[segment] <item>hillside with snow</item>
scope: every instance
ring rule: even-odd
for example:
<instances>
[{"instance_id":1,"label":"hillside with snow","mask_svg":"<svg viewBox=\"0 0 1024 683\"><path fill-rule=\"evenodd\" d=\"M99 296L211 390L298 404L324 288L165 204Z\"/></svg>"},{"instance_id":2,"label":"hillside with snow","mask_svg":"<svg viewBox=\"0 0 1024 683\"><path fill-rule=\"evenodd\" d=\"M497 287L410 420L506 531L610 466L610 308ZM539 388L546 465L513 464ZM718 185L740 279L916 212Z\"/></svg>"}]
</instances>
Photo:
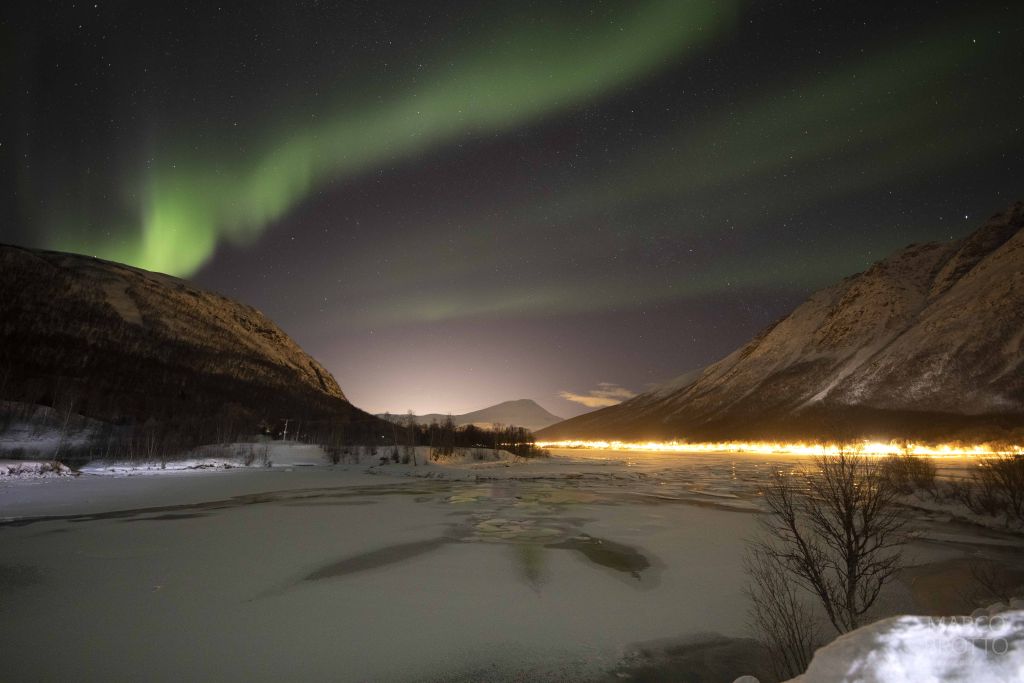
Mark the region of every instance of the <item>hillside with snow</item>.
<instances>
[{"instance_id":1,"label":"hillside with snow","mask_svg":"<svg viewBox=\"0 0 1024 683\"><path fill-rule=\"evenodd\" d=\"M471 424L486 427L496 424L517 426L532 430L538 430L559 422L563 419L551 413L531 399L519 399L504 402L468 413L451 416L457 427ZM443 422L448 416L440 413L413 416L418 423ZM390 416L397 420L405 419L402 415Z\"/></svg>"},{"instance_id":2,"label":"hillside with snow","mask_svg":"<svg viewBox=\"0 0 1024 683\"><path fill-rule=\"evenodd\" d=\"M726 357L701 371L617 405L559 423L538 433L542 439L595 438L640 439L680 438L708 439L871 436L937 438L1013 438L1024 427L1024 205L1019 202L962 240L912 245L814 295L787 316Z\"/></svg>"}]
</instances>

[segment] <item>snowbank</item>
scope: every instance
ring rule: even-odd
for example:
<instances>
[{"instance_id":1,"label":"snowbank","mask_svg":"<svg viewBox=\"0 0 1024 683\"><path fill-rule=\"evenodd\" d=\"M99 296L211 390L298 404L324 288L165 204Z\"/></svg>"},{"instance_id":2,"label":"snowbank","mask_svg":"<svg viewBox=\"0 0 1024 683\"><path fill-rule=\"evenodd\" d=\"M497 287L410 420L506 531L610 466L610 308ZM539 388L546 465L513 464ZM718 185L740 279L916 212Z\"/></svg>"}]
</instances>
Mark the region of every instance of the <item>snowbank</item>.
<instances>
[{"instance_id":1,"label":"snowbank","mask_svg":"<svg viewBox=\"0 0 1024 683\"><path fill-rule=\"evenodd\" d=\"M1010 609L1001 604L970 617L942 617L900 616L879 621L844 635L817 651L806 673L794 679L792 683L827 683L856 682L871 683L993 681L1024 681L1024 602L1015 599Z\"/></svg>"},{"instance_id":2,"label":"snowbank","mask_svg":"<svg viewBox=\"0 0 1024 683\"><path fill-rule=\"evenodd\" d=\"M246 466L240 461L235 459L215 458L190 458L184 460L168 461L164 463L158 462L117 462L93 461L80 468L80 472L84 474L101 475L157 474L165 472L170 473L197 470L231 469Z\"/></svg>"},{"instance_id":3,"label":"snowbank","mask_svg":"<svg viewBox=\"0 0 1024 683\"><path fill-rule=\"evenodd\" d=\"M74 475L73 471L63 464L52 461L28 460L0 460L0 479L7 478L32 479Z\"/></svg>"},{"instance_id":4,"label":"snowbank","mask_svg":"<svg viewBox=\"0 0 1024 683\"><path fill-rule=\"evenodd\" d=\"M333 462L321 446L295 442L243 442L196 448L188 457L163 461L138 461L124 462L92 461L80 469L82 473L104 475L156 474L200 470L210 470L244 468L280 468L330 466ZM337 455L338 464L366 466L375 471L416 476L432 476L443 470L457 474L462 471L508 466L517 459L510 452L488 449L457 449L453 455L435 460L431 459L429 447L419 446L414 449L417 466L411 464L413 452L407 454L405 448L353 446ZM402 464L407 457L410 462Z\"/></svg>"},{"instance_id":5,"label":"snowbank","mask_svg":"<svg viewBox=\"0 0 1024 683\"><path fill-rule=\"evenodd\" d=\"M197 448L182 458L126 461L93 460L79 469L83 474L124 476L139 474L179 473L202 470L225 470L239 468L282 468L331 466L332 460L322 447L298 442L264 441L210 445ZM367 466L376 473L381 472L429 477L441 475L457 478L462 474L482 469L507 466L518 460L510 452L488 449L456 449L452 456L432 460L429 447L421 446L415 447L415 460L418 467L411 464L413 453L403 448L354 446L337 455L338 464ZM17 463L13 470L20 473L29 471L23 465L32 461L11 460L6 462ZM61 472L70 473L67 467L61 466Z\"/></svg>"},{"instance_id":6,"label":"snowbank","mask_svg":"<svg viewBox=\"0 0 1024 683\"><path fill-rule=\"evenodd\" d=\"M329 464L323 449L319 446L293 442L241 442L229 444L205 446L196 449L185 458L162 461L137 461L125 462L93 461L79 469L83 473L101 475L121 475L170 473L199 470L215 470L222 469L312 466Z\"/></svg>"}]
</instances>

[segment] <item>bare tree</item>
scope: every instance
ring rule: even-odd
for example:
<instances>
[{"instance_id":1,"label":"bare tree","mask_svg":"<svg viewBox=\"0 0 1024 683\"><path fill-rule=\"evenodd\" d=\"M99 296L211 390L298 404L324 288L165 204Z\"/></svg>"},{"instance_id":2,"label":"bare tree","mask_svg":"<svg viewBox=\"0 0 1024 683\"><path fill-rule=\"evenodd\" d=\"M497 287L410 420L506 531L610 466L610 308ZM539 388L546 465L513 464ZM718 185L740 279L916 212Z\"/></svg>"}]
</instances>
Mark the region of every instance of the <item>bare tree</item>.
<instances>
[{"instance_id":1,"label":"bare tree","mask_svg":"<svg viewBox=\"0 0 1024 683\"><path fill-rule=\"evenodd\" d=\"M0 365L0 400L4 400L8 398L7 391L8 382L11 375L11 363L8 360Z\"/></svg>"},{"instance_id":2,"label":"bare tree","mask_svg":"<svg viewBox=\"0 0 1024 683\"><path fill-rule=\"evenodd\" d=\"M398 418L391 415L390 412L386 412L383 419L389 424L392 432L393 441L392 446L392 460L395 464L399 461L398 425L397 426Z\"/></svg>"},{"instance_id":3,"label":"bare tree","mask_svg":"<svg viewBox=\"0 0 1024 683\"><path fill-rule=\"evenodd\" d=\"M167 459L167 453L165 449L160 449L159 436L158 432L159 426L155 419L150 418L142 425L141 442L142 454L145 462L154 462L158 452L160 453L159 460L162 467L166 466Z\"/></svg>"},{"instance_id":4,"label":"bare tree","mask_svg":"<svg viewBox=\"0 0 1024 683\"><path fill-rule=\"evenodd\" d=\"M895 503L896 492L880 474L878 461L842 449L839 454L819 457L810 471L793 474L777 473L764 494L769 513L762 521L766 537L755 542L755 547L781 564L796 582L817 596L830 622L841 634L857 628L863 616L874 603L884 585L900 570L903 521Z\"/></svg>"},{"instance_id":5,"label":"bare tree","mask_svg":"<svg viewBox=\"0 0 1024 683\"><path fill-rule=\"evenodd\" d=\"M1013 518L1024 522L1024 454L1007 450L989 458L979 460L979 467L972 471L972 482L979 495L988 505L981 505L991 510L994 515L1004 511L1008 521Z\"/></svg>"},{"instance_id":6,"label":"bare tree","mask_svg":"<svg viewBox=\"0 0 1024 683\"><path fill-rule=\"evenodd\" d=\"M410 458L413 466L418 466L415 449L416 445L417 424L415 416L412 410L408 410L405 419L406 441L404 459L407 463Z\"/></svg>"},{"instance_id":7,"label":"bare tree","mask_svg":"<svg viewBox=\"0 0 1024 683\"><path fill-rule=\"evenodd\" d=\"M257 465L264 467L270 467L271 465L270 455L271 445L269 441L263 441L259 447L257 455Z\"/></svg>"},{"instance_id":8,"label":"bare tree","mask_svg":"<svg viewBox=\"0 0 1024 683\"><path fill-rule=\"evenodd\" d=\"M749 611L750 625L766 648L774 674L780 680L787 680L803 673L808 667L816 649L820 643L816 631L814 617L799 588L789 579L787 568L778 556L756 546L749 549L744 559L744 567L749 580L745 590L751 604Z\"/></svg>"},{"instance_id":9,"label":"bare tree","mask_svg":"<svg viewBox=\"0 0 1024 683\"><path fill-rule=\"evenodd\" d=\"M436 461L442 457L447 458L451 457L454 453L455 449L456 426L452 415L448 414L440 424L432 423L431 428L432 432L436 430L437 434L436 439L432 437L431 456Z\"/></svg>"},{"instance_id":10,"label":"bare tree","mask_svg":"<svg viewBox=\"0 0 1024 683\"><path fill-rule=\"evenodd\" d=\"M73 390L67 390L61 395L60 400L55 400L53 410L55 417L58 421L59 429L59 438L57 448L52 458L59 461L63 453L67 438L70 424L75 413L76 402L77 396Z\"/></svg>"},{"instance_id":11,"label":"bare tree","mask_svg":"<svg viewBox=\"0 0 1024 683\"><path fill-rule=\"evenodd\" d=\"M1020 576L1001 563L991 560L975 558L968 564L974 588L967 597L978 603L988 603L994 600L1009 603L1015 596L1021 588Z\"/></svg>"},{"instance_id":12,"label":"bare tree","mask_svg":"<svg viewBox=\"0 0 1024 683\"><path fill-rule=\"evenodd\" d=\"M500 436L504 430L504 426L500 423L492 423L494 459L499 459L500 443Z\"/></svg>"}]
</instances>

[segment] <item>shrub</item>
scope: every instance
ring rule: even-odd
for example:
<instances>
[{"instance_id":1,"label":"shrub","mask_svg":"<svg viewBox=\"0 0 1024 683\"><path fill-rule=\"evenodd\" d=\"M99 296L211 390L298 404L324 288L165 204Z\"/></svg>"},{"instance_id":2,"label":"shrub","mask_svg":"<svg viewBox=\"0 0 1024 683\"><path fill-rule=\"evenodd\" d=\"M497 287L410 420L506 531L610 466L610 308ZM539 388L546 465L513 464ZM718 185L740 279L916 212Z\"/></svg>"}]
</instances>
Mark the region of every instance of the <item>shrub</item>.
<instances>
[{"instance_id":1,"label":"shrub","mask_svg":"<svg viewBox=\"0 0 1024 683\"><path fill-rule=\"evenodd\" d=\"M895 505L895 493L880 474L881 464L843 450L839 454L818 457L813 469L797 474L778 473L763 493L769 514L761 519L765 537L754 542L754 549L782 567L789 578L818 598L829 620L840 634L856 629L884 587L902 567L903 519Z\"/></svg>"},{"instance_id":2,"label":"shrub","mask_svg":"<svg viewBox=\"0 0 1024 683\"><path fill-rule=\"evenodd\" d=\"M800 675L806 670L820 641L812 611L804 599L797 585L790 577L784 562L775 554L756 547L749 548L744 560L744 568L748 577L745 593L750 601L749 624L767 651L774 675L780 680L787 680Z\"/></svg>"},{"instance_id":3,"label":"shrub","mask_svg":"<svg viewBox=\"0 0 1024 683\"><path fill-rule=\"evenodd\" d=\"M1024 520L1024 454L1017 453L1001 454L981 460L971 476L972 494L968 505L973 511L994 516L1005 513L1008 519Z\"/></svg>"},{"instance_id":4,"label":"shrub","mask_svg":"<svg viewBox=\"0 0 1024 683\"><path fill-rule=\"evenodd\" d=\"M930 492L934 492L937 468L929 458L905 454L888 457L881 462L880 475L886 483L899 493L908 494L918 490Z\"/></svg>"},{"instance_id":5,"label":"shrub","mask_svg":"<svg viewBox=\"0 0 1024 683\"><path fill-rule=\"evenodd\" d=\"M262 442L256 450L256 455L255 460L257 465L263 467L271 467L270 454L271 446L269 442Z\"/></svg>"},{"instance_id":6,"label":"shrub","mask_svg":"<svg viewBox=\"0 0 1024 683\"><path fill-rule=\"evenodd\" d=\"M943 500L958 502L971 509L971 487L969 482L961 479L949 479L936 487L936 497Z\"/></svg>"},{"instance_id":7,"label":"shrub","mask_svg":"<svg viewBox=\"0 0 1024 683\"><path fill-rule=\"evenodd\" d=\"M975 588L970 594L976 604L988 604L994 601L1000 601L1008 604L1012 599L1018 595L1021 588L1019 574L1012 571L1002 563L991 560L976 558L969 563L969 568L973 584Z\"/></svg>"}]
</instances>

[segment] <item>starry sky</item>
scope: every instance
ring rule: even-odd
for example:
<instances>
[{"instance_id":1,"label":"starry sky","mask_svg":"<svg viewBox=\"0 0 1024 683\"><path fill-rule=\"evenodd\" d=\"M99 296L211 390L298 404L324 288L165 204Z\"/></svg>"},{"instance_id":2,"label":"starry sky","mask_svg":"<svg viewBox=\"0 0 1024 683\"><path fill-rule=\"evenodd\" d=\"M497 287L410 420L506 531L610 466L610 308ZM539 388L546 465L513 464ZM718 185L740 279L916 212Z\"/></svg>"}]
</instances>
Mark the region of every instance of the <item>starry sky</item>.
<instances>
[{"instance_id":1,"label":"starry sky","mask_svg":"<svg viewBox=\"0 0 1024 683\"><path fill-rule=\"evenodd\" d=\"M8 2L0 13L3 101L0 111L0 242L89 254L183 277L262 309L333 373L353 403L371 411L464 412L507 399L530 397L562 417L610 404L720 358L819 289L908 243L959 238L1024 193L1024 10L1018 2L840 2L724 0L518 1L80 2Z\"/></svg>"}]
</instances>

